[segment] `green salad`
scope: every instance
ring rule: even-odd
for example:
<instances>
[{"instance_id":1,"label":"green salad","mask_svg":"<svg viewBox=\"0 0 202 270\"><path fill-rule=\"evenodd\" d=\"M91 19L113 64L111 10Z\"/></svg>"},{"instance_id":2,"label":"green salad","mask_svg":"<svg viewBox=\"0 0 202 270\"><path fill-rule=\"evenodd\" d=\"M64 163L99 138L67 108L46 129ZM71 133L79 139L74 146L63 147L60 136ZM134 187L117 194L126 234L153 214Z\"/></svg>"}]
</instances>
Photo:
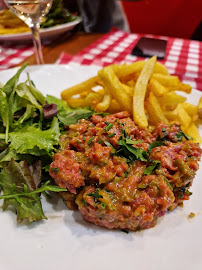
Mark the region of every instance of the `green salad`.
<instances>
[{"instance_id":1,"label":"green salad","mask_svg":"<svg viewBox=\"0 0 202 270\"><path fill-rule=\"evenodd\" d=\"M90 117L94 112L88 108L70 109L65 102L52 96L44 97L36 88L28 73L27 80L22 83L18 82L20 75L27 65L25 65L4 85L0 86L0 199L3 199L3 210L6 210L10 206L16 210L17 216L17 222L21 222L26 219L29 222L47 219L43 211L41 201L41 194L48 196L50 192L67 191L53 184L48 172L52 157L58 146L60 135L66 132L67 126L73 123L77 123L79 119Z\"/></svg>"},{"instance_id":2,"label":"green salad","mask_svg":"<svg viewBox=\"0 0 202 270\"><path fill-rule=\"evenodd\" d=\"M45 19L41 24L41 28L46 28L62 24L74 21L74 20L78 19L78 16L75 16L71 14L68 10L63 7L63 1L61 0L53 0L52 6L49 12L45 17Z\"/></svg>"}]
</instances>

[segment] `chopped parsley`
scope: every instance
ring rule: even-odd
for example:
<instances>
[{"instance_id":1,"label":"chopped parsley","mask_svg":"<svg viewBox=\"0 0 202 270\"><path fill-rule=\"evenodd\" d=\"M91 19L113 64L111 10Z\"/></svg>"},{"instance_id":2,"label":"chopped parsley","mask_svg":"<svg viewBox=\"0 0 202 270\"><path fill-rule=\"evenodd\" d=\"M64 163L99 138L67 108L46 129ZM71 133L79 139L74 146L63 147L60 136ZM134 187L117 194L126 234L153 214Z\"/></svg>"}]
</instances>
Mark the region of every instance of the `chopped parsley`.
<instances>
[{"instance_id":1,"label":"chopped parsley","mask_svg":"<svg viewBox=\"0 0 202 270\"><path fill-rule=\"evenodd\" d=\"M121 136L117 144L119 145L119 148L117 152L115 153L118 155L124 157L129 161L141 160L142 161L149 161L149 153L140 148L136 148L131 145L131 141L133 140L128 141L127 142L128 138L124 138ZM127 143L128 142L130 143Z\"/></svg>"},{"instance_id":2,"label":"chopped parsley","mask_svg":"<svg viewBox=\"0 0 202 270\"><path fill-rule=\"evenodd\" d=\"M148 150L151 154L151 149L152 149L159 146L165 145L165 140L169 139L168 138L168 135L166 131L166 128L162 128L163 136L162 138L159 134L155 142L150 143L148 149Z\"/></svg>"},{"instance_id":3,"label":"chopped parsley","mask_svg":"<svg viewBox=\"0 0 202 270\"><path fill-rule=\"evenodd\" d=\"M164 141L160 140L158 141L156 141L149 144L148 150L151 154L151 149L152 149L159 146L165 145Z\"/></svg>"},{"instance_id":4,"label":"chopped parsley","mask_svg":"<svg viewBox=\"0 0 202 270\"><path fill-rule=\"evenodd\" d=\"M160 161L156 160L152 162L152 165L151 165L145 169L143 173L146 175L150 175L155 169L159 167L160 163Z\"/></svg>"},{"instance_id":5,"label":"chopped parsley","mask_svg":"<svg viewBox=\"0 0 202 270\"><path fill-rule=\"evenodd\" d=\"M88 195L86 196L90 196L94 198L94 199L103 198L103 197L101 194L100 196L97 190L93 193L86 194Z\"/></svg>"},{"instance_id":6,"label":"chopped parsley","mask_svg":"<svg viewBox=\"0 0 202 270\"><path fill-rule=\"evenodd\" d=\"M56 172L57 174L59 172L59 168L55 167L52 167L50 168L52 172Z\"/></svg>"},{"instance_id":7,"label":"chopped parsley","mask_svg":"<svg viewBox=\"0 0 202 270\"><path fill-rule=\"evenodd\" d=\"M177 138L177 142L182 141L183 137L187 140L192 140L194 139L190 136L186 134L181 130L177 133L176 133L175 137Z\"/></svg>"}]
</instances>

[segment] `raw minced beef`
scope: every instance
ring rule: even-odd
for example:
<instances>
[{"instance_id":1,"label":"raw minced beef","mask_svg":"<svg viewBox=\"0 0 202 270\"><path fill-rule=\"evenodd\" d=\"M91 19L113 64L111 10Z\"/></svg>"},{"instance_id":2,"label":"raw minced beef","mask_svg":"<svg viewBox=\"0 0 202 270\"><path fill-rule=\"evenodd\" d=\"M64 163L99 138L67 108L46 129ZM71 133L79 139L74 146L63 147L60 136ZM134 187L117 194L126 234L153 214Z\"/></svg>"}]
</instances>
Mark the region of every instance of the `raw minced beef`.
<instances>
[{"instance_id":1,"label":"raw minced beef","mask_svg":"<svg viewBox=\"0 0 202 270\"><path fill-rule=\"evenodd\" d=\"M109 228L118 228L130 230L136 230L145 229L154 226L158 217L162 216L169 210L174 209L177 205L182 204L183 200L188 200L191 193L187 190L191 185L198 167L198 163L202 153L200 147L196 144L185 139L178 123L168 126L162 123L153 129L140 129L134 123L127 112L121 112L116 114L108 115L104 117L100 115L93 115L90 120L81 120L76 124L70 125L66 134L61 137L60 144L60 148L53 158L49 172L57 184L61 187L67 188L69 192L63 192L63 197L70 209L78 208L84 219L95 224Z\"/></svg>"}]
</instances>

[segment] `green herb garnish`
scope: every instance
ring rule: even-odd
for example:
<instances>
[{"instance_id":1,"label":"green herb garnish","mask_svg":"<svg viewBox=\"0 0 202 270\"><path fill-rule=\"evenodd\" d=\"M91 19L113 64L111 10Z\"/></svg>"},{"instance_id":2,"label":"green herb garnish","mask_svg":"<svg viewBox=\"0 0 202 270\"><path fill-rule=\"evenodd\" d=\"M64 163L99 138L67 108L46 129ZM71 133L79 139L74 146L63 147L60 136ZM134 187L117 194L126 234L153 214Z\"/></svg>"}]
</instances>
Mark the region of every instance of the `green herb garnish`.
<instances>
[{"instance_id":1,"label":"green herb garnish","mask_svg":"<svg viewBox=\"0 0 202 270\"><path fill-rule=\"evenodd\" d=\"M92 137L88 140L87 144L90 145L95 137L94 136Z\"/></svg>"},{"instance_id":2,"label":"green herb garnish","mask_svg":"<svg viewBox=\"0 0 202 270\"><path fill-rule=\"evenodd\" d=\"M112 144L106 141L104 141L105 145L111 148L111 151L114 155L116 151L116 150L112 145Z\"/></svg>"},{"instance_id":3,"label":"green herb garnish","mask_svg":"<svg viewBox=\"0 0 202 270\"><path fill-rule=\"evenodd\" d=\"M145 169L143 173L146 175L150 175L155 169L159 167L160 163L160 161L156 160L152 162L152 165L151 165Z\"/></svg>"},{"instance_id":4,"label":"green herb garnish","mask_svg":"<svg viewBox=\"0 0 202 270\"><path fill-rule=\"evenodd\" d=\"M50 168L52 172L56 172L57 174L59 172L59 168L55 167L52 167Z\"/></svg>"},{"instance_id":5,"label":"green herb garnish","mask_svg":"<svg viewBox=\"0 0 202 270\"><path fill-rule=\"evenodd\" d=\"M101 208L103 211L106 207L106 204L107 203L103 202L101 204Z\"/></svg>"},{"instance_id":6,"label":"green herb garnish","mask_svg":"<svg viewBox=\"0 0 202 270\"><path fill-rule=\"evenodd\" d=\"M104 129L106 130L104 131L108 131L113 127L113 123L107 123L106 121L107 125Z\"/></svg>"},{"instance_id":7,"label":"green herb garnish","mask_svg":"<svg viewBox=\"0 0 202 270\"><path fill-rule=\"evenodd\" d=\"M113 134L109 134L108 137L110 138L116 135L116 133L111 133Z\"/></svg>"},{"instance_id":8,"label":"green herb garnish","mask_svg":"<svg viewBox=\"0 0 202 270\"><path fill-rule=\"evenodd\" d=\"M139 160L144 161L149 161L149 153L140 148L136 148L131 145L131 141L129 141L130 143L128 144L126 140L128 139L126 138L120 137L120 138L117 144L119 145L119 148L117 152L116 153L117 155L122 156L131 161Z\"/></svg>"},{"instance_id":9,"label":"green herb garnish","mask_svg":"<svg viewBox=\"0 0 202 270\"><path fill-rule=\"evenodd\" d=\"M99 195L99 193L95 191L95 193L90 193L86 195L89 196L90 196L96 199L100 198L104 198L103 197L102 195Z\"/></svg>"},{"instance_id":10,"label":"green herb garnish","mask_svg":"<svg viewBox=\"0 0 202 270\"><path fill-rule=\"evenodd\" d=\"M194 139L190 136L186 134L181 130L175 135L177 139L177 143L178 141L182 141L183 137L187 140L192 140Z\"/></svg>"}]
</instances>

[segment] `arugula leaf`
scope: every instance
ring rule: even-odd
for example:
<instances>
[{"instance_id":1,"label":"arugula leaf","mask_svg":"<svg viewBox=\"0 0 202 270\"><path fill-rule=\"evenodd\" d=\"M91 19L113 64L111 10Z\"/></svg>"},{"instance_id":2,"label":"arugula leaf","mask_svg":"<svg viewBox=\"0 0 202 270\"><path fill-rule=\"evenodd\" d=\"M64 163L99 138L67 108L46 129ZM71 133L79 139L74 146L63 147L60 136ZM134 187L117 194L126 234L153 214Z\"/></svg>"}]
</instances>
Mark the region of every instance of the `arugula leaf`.
<instances>
[{"instance_id":1,"label":"arugula leaf","mask_svg":"<svg viewBox=\"0 0 202 270\"><path fill-rule=\"evenodd\" d=\"M21 222L26 219L30 222L35 221L39 221L43 219L47 219L43 212L41 203L40 198L38 194L45 191L51 191L58 192L67 190L54 186L48 185L49 181L44 184L40 188L36 189L37 185L39 185L41 176L40 172L41 170L41 166L40 162L32 166L28 166L25 162L18 163L13 160L11 160L8 165L8 166L4 168L0 174L0 185L3 189L5 195L0 195L0 199L4 199L3 210L5 210L10 206L14 207L17 212L17 222Z\"/></svg>"},{"instance_id":2,"label":"arugula leaf","mask_svg":"<svg viewBox=\"0 0 202 270\"><path fill-rule=\"evenodd\" d=\"M2 141L0 138L0 155L1 153L1 152L7 148L7 143L6 145L5 141Z\"/></svg>"},{"instance_id":3,"label":"arugula leaf","mask_svg":"<svg viewBox=\"0 0 202 270\"><path fill-rule=\"evenodd\" d=\"M11 143L9 147L11 150L15 150L17 153L22 154L30 154L38 156L42 153L41 152L40 150L44 150L46 153L50 152L54 149L54 145L57 145L59 141L60 134L59 125L57 118L53 118L53 120L50 129L42 131L34 126L25 126L25 127L14 132L9 133L9 140Z\"/></svg>"},{"instance_id":4,"label":"arugula leaf","mask_svg":"<svg viewBox=\"0 0 202 270\"><path fill-rule=\"evenodd\" d=\"M26 83L21 83L19 84L18 84L16 88L16 92L20 97L25 99L29 101L30 103L36 107L36 108L41 109L42 107L37 100L30 90L29 84L28 86Z\"/></svg>"},{"instance_id":5,"label":"arugula leaf","mask_svg":"<svg viewBox=\"0 0 202 270\"><path fill-rule=\"evenodd\" d=\"M150 175L160 164L160 161L156 160L152 162L152 165L151 165L145 169L143 173L146 175Z\"/></svg>"},{"instance_id":6,"label":"arugula leaf","mask_svg":"<svg viewBox=\"0 0 202 270\"><path fill-rule=\"evenodd\" d=\"M20 155L17 154L15 150L8 149L10 148L8 146L2 153L1 151L0 158L0 165L4 163L2 162L7 162L11 160L12 159L16 160L20 160Z\"/></svg>"},{"instance_id":7,"label":"arugula leaf","mask_svg":"<svg viewBox=\"0 0 202 270\"><path fill-rule=\"evenodd\" d=\"M38 90L36 89L33 83L30 79L30 77L28 73L27 74L29 85L29 89L31 93L39 103L43 106L45 105L46 100L42 93Z\"/></svg>"},{"instance_id":8,"label":"arugula leaf","mask_svg":"<svg viewBox=\"0 0 202 270\"><path fill-rule=\"evenodd\" d=\"M74 124L78 122L78 120L85 118L86 119L92 116L94 112L91 110L87 108L82 108L72 109L69 107L68 106L66 102L55 97L48 95L46 99L49 104L56 104L57 106L58 112L57 116L60 121L61 122L65 125L69 126L70 124Z\"/></svg>"},{"instance_id":9,"label":"arugula leaf","mask_svg":"<svg viewBox=\"0 0 202 270\"><path fill-rule=\"evenodd\" d=\"M72 112L72 109L70 109L65 101L61 99L59 99L53 96L49 95L47 95L46 100L48 103L49 104L56 104L57 106L58 111L63 110L71 110Z\"/></svg>"},{"instance_id":10,"label":"arugula leaf","mask_svg":"<svg viewBox=\"0 0 202 270\"><path fill-rule=\"evenodd\" d=\"M29 198L25 197L19 198L18 196L14 197L9 197L9 195L17 193L23 193L25 184L26 186L29 181L30 180L26 177L24 169L17 163L14 161L12 159L8 166L4 168L0 174L0 184L5 194L0 196L0 199L4 199L3 210L7 210L8 206L12 206L16 209L17 213L17 221L22 222L26 217L29 222L38 221L42 219L46 219L46 218L43 212L40 200L32 197Z\"/></svg>"},{"instance_id":11,"label":"arugula leaf","mask_svg":"<svg viewBox=\"0 0 202 270\"><path fill-rule=\"evenodd\" d=\"M5 135L6 134L5 140L7 143L8 139L9 125L9 114L8 105L6 97L6 94L2 91L4 90L0 89L0 114L3 124L3 125L6 129Z\"/></svg>"},{"instance_id":12,"label":"arugula leaf","mask_svg":"<svg viewBox=\"0 0 202 270\"><path fill-rule=\"evenodd\" d=\"M26 108L26 110L24 114L13 124L17 127L25 121L29 119L30 118L32 118L35 112L35 107L32 105L28 104Z\"/></svg>"},{"instance_id":13,"label":"arugula leaf","mask_svg":"<svg viewBox=\"0 0 202 270\"><path fill-rule=\"evenodd\" d=\"M57 115L58 119L65 125L69 126L71 124L75 124L79 121L78 120L85 118L86 119L92 116L93 115L93 111L84 108L80 108L73 111L67 110L60 110Z\"/></svg>"},{"instance_id":14,"label":"arugula leaf","mask_svg":"<svg viewBox=\"0 0 202 270\"><path fill-rule=\"evenodd\" d=\"M22 72L26 67L28 65L27 63L23 65L17 72L3 87L3 92L8 96L10 96L13 91L15 88L17 84L19 77Z\"/></svg>"}]
</instances>

